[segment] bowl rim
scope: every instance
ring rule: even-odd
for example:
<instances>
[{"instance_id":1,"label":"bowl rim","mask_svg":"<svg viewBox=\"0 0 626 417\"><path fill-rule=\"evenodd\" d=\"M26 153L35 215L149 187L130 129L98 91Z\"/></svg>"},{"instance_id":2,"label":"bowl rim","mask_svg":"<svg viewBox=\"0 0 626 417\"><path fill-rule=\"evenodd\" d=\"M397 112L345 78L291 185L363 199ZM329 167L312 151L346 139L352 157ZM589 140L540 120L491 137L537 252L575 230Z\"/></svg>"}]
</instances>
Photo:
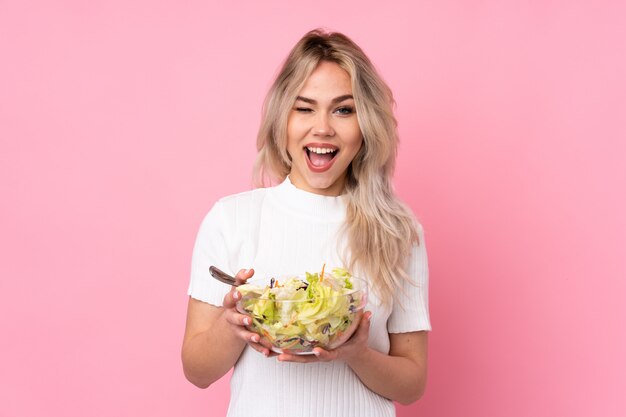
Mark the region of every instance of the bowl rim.
<instances>
[{"instance_id":1,"label":"bowl rim","mask_svg":"<svg viewBox=\"0 0 626 417\"><path fill-rule=\"evenodd\" d=\"M355 280L361 283L361 287L359 288L351 289L345 293L328 297L321 297L321 299L331 299L350 295L358 293L368 293L369 283L364 279L354 276L350 276L350 279ZM274 299L259 296L257 297L247 295L243 296L238 300L237 304L241 303L244 299L249 300L270 300L276 302L310 302L312 299ZM284 278L278 277L279 281L293 278L297 278L302 280L303 282L306 277L307 276L303 274L298 275L283 275ZM268 287L267 282L272 278L257 278L251 277L246 283L253 281L261 281L266 283L265 287Z\"/></svg>"}]
</instances>

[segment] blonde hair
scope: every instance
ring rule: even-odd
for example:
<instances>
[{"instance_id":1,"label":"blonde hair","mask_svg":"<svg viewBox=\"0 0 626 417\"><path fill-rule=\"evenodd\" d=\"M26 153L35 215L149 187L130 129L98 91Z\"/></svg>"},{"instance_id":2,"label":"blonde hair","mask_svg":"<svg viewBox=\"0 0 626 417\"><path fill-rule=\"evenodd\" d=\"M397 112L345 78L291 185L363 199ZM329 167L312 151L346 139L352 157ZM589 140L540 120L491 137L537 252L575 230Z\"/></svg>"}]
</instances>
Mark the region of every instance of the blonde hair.
<instances>
[{"instance_id":1,"label":"blonde hair","mask_svg":"<svg viewBox=\"0 0 626 417\"><path fill-rule=\"evenodd\" d=\"M268 93L263 107L262 120L257 139L258 152L254 170L256 185L262 187L277 181L283 181L291 169L291 162L287 152L287 120L295 99L309 76L321 61L335 62L350 75L358 122L363 136L363 145L348 168L345 190L348 197L347 216L343 231L347 237L347 245L342 256L348 268L353 271L358 270L370 278L373 288L383 303L388 304L396 298L398 286L403 279L409 280L407 268L412 246L418 242L417 224L411 212L393 193L392 180L398 144L397 123L393 113L394 100L392 93L363 51L345 35L335 32L326 33L318 28L307 33L292 49Z\"/></svg>"}]
</instances>

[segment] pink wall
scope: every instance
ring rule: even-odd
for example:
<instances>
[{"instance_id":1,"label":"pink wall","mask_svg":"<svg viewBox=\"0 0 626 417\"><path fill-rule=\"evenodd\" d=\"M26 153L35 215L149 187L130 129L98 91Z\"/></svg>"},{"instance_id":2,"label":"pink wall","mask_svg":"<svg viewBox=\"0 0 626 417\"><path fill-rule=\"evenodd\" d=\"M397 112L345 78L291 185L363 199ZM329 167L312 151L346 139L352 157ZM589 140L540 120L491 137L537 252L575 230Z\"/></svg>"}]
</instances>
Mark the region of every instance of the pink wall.
<instances>
[{"instance_id":1,"label":"pink wall","mask_svg":"<svg viewBox=\"0 0 626 417\"><path fill-rule=\"evenodd\" d=\"M214 5L196 1L130 1L87 2L2 1L0 9L0 416L223 415L227 404L227 381L201 392L183 379L179 357L192 245L202 216L219 196L248 189L261 101L282 58L304 31L321 25L346 32L367 51L395 92L402 141L396 187L425 225L430 259L432 332L429 385L424 399L409 407L399 407L399 416L623 416L626 409L625 319L626 151L626 9L620 1L527 1L407 2L403 5L364 1Z\"/></svg>"}]
</instances>

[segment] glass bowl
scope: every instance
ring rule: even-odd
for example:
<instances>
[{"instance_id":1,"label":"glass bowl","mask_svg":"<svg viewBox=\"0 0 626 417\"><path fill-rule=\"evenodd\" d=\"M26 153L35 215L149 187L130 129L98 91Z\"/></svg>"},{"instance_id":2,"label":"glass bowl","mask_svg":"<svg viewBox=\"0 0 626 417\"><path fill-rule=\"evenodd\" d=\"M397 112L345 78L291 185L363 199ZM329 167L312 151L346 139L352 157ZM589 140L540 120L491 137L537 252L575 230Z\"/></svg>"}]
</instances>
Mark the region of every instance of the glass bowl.
<instances>
[{"instance_id":1,"label":"glass bowl","mask_svg":"<svg viewBox=\"0 0 626 417\"><path fill-rule=\"evenodd\" d=\"M235 305L238 311L251 317L252 322L247 328L258 334L275 353L312 354L313 348L318 347L328 350L337 348L349 339L359 325L367 300L368 289L366 281L356 277L349 277L351 288L337 288L337 284L329 280L323 281L318 284L327 288L313 287L320 291L309 291L306 296L297 291L298 297L293 296L289 299L283 299L280 289L270 296L256 292L244 293ZM266 287L269 280L251 279L247 283L260 287ZM308 292L307 278L303 276L295 276L303 282L301 290ZM271 282L283 282L281 279Z\"/></svg>"}]
</instances>

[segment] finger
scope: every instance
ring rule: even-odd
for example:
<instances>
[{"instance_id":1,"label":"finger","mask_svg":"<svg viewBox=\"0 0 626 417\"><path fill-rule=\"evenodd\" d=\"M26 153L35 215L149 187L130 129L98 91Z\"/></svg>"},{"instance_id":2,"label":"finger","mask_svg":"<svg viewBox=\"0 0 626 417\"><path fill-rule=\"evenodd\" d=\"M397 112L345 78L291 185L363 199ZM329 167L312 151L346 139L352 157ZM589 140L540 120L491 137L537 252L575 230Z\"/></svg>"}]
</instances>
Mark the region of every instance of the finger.
<instances>
[{"instance_id":1,"label":"finger","mask_svg":"<svg viewBox=\"0 0 626 417\"><path fill-rule=\"evenodd\" d=\"M314 362L320 362L316 355L294 355L286 353L282 353L277 356L278 361L285 362L309 363Z\"/></svg>"},{"instance_id":2,"label":"finger","mask_svg":"<svg viewBox=\"0 0 626 417\"><path fill-rule=\"evenodd\" d=\"M223 307L228 308L234 308L236 305L237 301L239 301L242 297L241 292L237 291L237 287L233 286L232 286L230 291L224 296L223 301Z\"/></svg>"},{"instance_id":3,"label":"finger","mask_svg":"<svg viewBox=\"0 0 626 417\"><path fill-rule=\"evenodd\" d=\"M247 279L251 278L254 274L254 269L242 269L236 274L235 278L238 284L240 285L246 282Z\"/></svg>"},{"instance_id":4,"label":"finger","mask_svg":"<svg viewBox=\"0 0 626 417\"><path fill-rule=\"evenodd\" d=\"M241 299L242 295L236 290L236 286L232 286L230 291L224 297L222 305L227 308L232 308L236 306L236 302ZM245 283L247 279L248 279L254 275L254 269L241 269L235 276L237 286Z\"/></svg>"},{"instance_id":5,"label":"finger","mask_svg":"<svg viewBox=\"0 0 626 417\"><path fill-rule=\"evenodd\" d=\"M276 354L274 352L259 343L249 342L248 344L255 350L267 357L269 357L272 353Z\"/></svg>"},{"instance_id":6,"label":"finger","mask_svg":"<svg viewBox=\"0 0 626 417\"><path fill-rule=\"evenodd\" d=\"M231 287L233 288L224 296L222 305L226 308L231 309L235 307L236 306L236 302L241 298L241 293L238 292L235 287Z\"/></svg>"},{"instance_id":7,"label":"finger","mask_svg":"<svg viewBox=\"0 0 626 417\"><path fill-rule=\"evenodd\" d=\"M346 355L350 355L354 347L367 346L369 337L370 321L371 316L371 312L367 312L363 314L362 318L354 332L349 339L345 343L334 350L336 354L335 358L340 358L344 359Z\"/></svg>"},{"instance_id":8,"label":"finger","mask_svg":"<svg viewBox=\"0 0 626 417\"><path fill-rule=\"evenodd\" d=\"M238 313L231 309L229 309L225 314L225 318L227 322L233 325L240 326L248 326L252 324L252 320L249 316L242 314Z\"/></svg>"},{"instance_id":9,"label":"finger","mask_svg":"<svg viewBox=\"0 0 626 417\"><path fill-rule=\"evenodd\" d=\"M369 330L371 322L372 313L370 311L366 311L368 312L365 312L362 319L359 324L359 327L357 328L357 332L365 332L367 335L369 332Z\"/></svg>"},{"instance_id":10,"label":"finger","mask_svg":"<svg viewBox=\"0 0 626 417\"><path fill-rule=\"evenodd\" d=\"M313 349L313 353L320 361L324 361L325 362L334 360L338 358L339 351L337 350L327 350L317 347Z\"/></svg>"},{"instance_id":11,"label":"finger","mask_svg":"<svg viewBox=\"0 0 626 417\"><path fill-rule=\"evenodd\" d=\"M360 341L365 340L366 342L369 337L369 333L371 320L371 312L366 312L363 317L358 326L354 334L352 339Z\"/></svg>"},{"instance_id":12,"label":"finger","mask_svg":"<svg viewBox=\"0 0 626 417\"><path fill-rule=\"evenodd\" d=\"M246 328L242 328L237 326L234 326L234 330L236 335L247 343L250 344L254 344L252 343L259 345L260 337L259 335L253 332L248 331Z\"/></svg>"},{"instance_id":13,"label":"finger","mask_svg":"<svg viewBox=\"0 0 626 417\"><path fill-rule=\"evenodd\" d=\"M265 337L261 337L261 338L259 343L269 350L273 347L272 343Z\"/></svg>"}]
</instances>

